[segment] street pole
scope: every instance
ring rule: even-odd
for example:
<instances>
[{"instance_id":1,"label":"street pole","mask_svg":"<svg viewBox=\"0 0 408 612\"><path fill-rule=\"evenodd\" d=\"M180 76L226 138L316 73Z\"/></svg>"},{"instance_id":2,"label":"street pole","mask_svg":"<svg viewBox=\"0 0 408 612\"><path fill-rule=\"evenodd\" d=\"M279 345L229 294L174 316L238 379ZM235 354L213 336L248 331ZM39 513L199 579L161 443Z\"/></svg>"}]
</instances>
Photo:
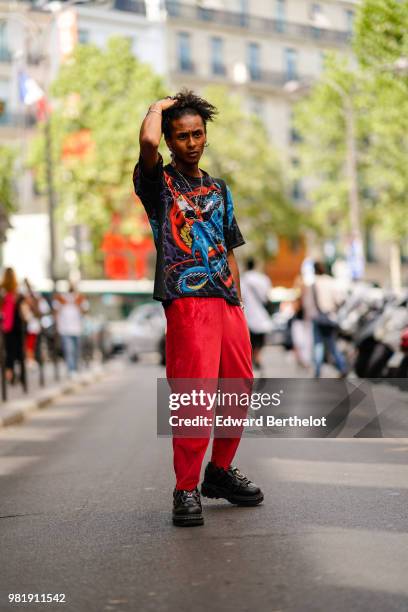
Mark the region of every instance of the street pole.
<instances>
[{"instance_id":1,"label":"street pole","mask_svg":"<svg viewBox=\"0 0 408 612\"><path fill-rule=\"evenodd\" d=\"M346 129L346 177L347 175L350 224L351 232L354 238L361 242L362 237L361 233L360 212L360 206L358 188L357 157L357 153L355 127L355 116L352 101L348 93L336 82L326 78L323 80L328 86L338 93L342 101L343 111Z\"/></svg>"},{"instance_id":2,"label":"street pole","mask_svg":"<svg viewBox=\"0 0 408 612\"><path fill-rule=\"evenodd\" d=\"M47 110L47 114L44 125L45 147L46 178L47 182L48 209L49 227L49 239L50 253L49 272L52 286L51 293L51 305L56 291L56 278L55 263L56 251L55 228L55 213L56 199L54 187L54 176L53 165L52 148L51 125L49 114ZM52 356L52 360L54 364L54 372L55 380L59 380L58 355L58 335L56 327L54 325Z\"/></svg>"},{"instance_id":3,"label":"street pole","mask_svg":"<svg viewBox=\"0 0 408 612\"><path fill-rule=\"evenodd\" d=\"M55 227L55 214L56 200L54 186L54 174L52 154L52 143L50 119L48 114L44 124L45 146L46 179L47 183L48 214L49 220L49 237L50 255L49 270L52 287L52 293L55 293L56 289L56 275L55 266L56 250Z\"/></svg>"},{"instance_id":4,"label":"street pole","mask_svg":"<svg viewBox=\"0 0 408 612\"><path fill-rule=\"evenodd\" d=\"M351 101L346 96L343 100L344 104L344 111L346 127L346 171L348 179L349 205L350 223L352 236L361 243L362 239L360 215L360 206L358 188L357 159L355 125L354 110Z\"/></svg>"}]
</instances>

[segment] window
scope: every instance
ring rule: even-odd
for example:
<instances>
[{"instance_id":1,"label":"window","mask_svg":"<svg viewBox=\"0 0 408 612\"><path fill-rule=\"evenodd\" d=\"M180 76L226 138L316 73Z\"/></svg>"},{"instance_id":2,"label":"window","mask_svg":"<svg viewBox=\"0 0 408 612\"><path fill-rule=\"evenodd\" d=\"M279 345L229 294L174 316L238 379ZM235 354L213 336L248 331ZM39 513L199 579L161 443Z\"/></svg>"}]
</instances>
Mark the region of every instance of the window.
<instances>
[{"instance_id":1,"label":"window","mask_svg":"<svg viewBox=\"0 0 408 612\"><path fill-rule=\"evenodd\" d=\"M297 80L298 76L298 72L297 67L298 57L297 50L290 48L284 48L284 59L285 73L287 81Z\"/></svg>"},{"instance_id":2,"label":"window","mask_svg":"<svg viewBox=\"0 0 408 612\"><path fill-rule=\"evenodd\" d=\"M78 42L81 44L88 44L89 42L89 32L88 30L80 29L78 31Z\"/></svg>"},{"instance_id":3,"label":"window","mask_svg":"<svg viewBox=\"0 0 408 612\"><path fill-rule=\"evenodd\" d=\"M276 30L281 33L285 31L285 0L276 0Z\"/></svg>"},{"instance_id":4,"label":"window","mask_svg":"<svg viewBox=\"0 0 408 612\"><path fill-rule=\"evenodd\" d=\"M317 38L321 35L321 28L325 25L326 21L323 11L320 5L321 4L313 3L310 8L310 18L312 25L312 29L314 37Z\"/></svg>"},{"instance_id":5,"label":"window","mask_svg":"<svg viewBox=\"0 0 408 612\"><path fill-rule=\"evenodd\" d=\"M301 142L302 140L301 136L299 132L296 128L294 122L293 114L291 113L290 119L289 140L290 144L295 144ZM297 165L296 160L292 162L294 166Z\"/></svg>"},{"instance_id":6,"label":"window","mask_svg":"<svg viewBox=\"0 0 408 612\"><path fill-rule=\"evenodd\" d=\"M251 80L261 80L260 57L260 46L256 43L249 43L248 48L248 67L249 73Z\"/></svg>"},{"instance_id":7,"label":"window","mask_svg":"<svg viewBox=\"0 0 408 612\"><path fill-rule=\"evenodd\" d=\"M304 194L303 193L303 188L302 183L300 178L294 177L292 181L291 190L291 196L294 201L298 202L303 199ZM295 174L299 166L299 160L295 158L291 160L292 166Z\"/></svg>"},{"instance_id":8,"label":"window","mask_svg":"<svg viewBox=\"0 0 408 612\"><path fill-rule=\"evenodd\" d=\"M352 34L353 30L354 22L354 11L350 10L346 10L346 27L348 34Z\"/></svg>"},{"instance_id":9,"label":"window","mask_svg":"<svg viewBox=\"0 0 408 612\"><path fill-rule=\"evenodd\" d=\"M210 39L211 59L211 70L214 75L224 75L225 73L224 58L223 60L224 52L224 41L219 37L213 37Z\"/></svg>"},{"instance_id":10,"label":"window","mask_svg":"<svg viewBox=\"0 0 408 612\"><path fill-rule=\"evenodd\" d=\"M303 192L301 182L300 180L294 180L292 184L292 188L291 191L292 198L295 202L299 202L303 197Z\"/></svg>"},{"instance_id":11,"label":"window","mask_svg":"<svg viewBox=\"0 0 408 612\"><path fill-rule=\"evenodd\" d=\"M0 50L6 49L7 47L6 27L6 24L0 22Z\"/></svg>"},{"instance_id":12,"label":"window","mask_svg":"<svg viewBox=\"0 0 408 612\"><path fill-rule=\"evenodd\" d=\"M314 3L310 6L309 17L310 15L310 19L315 25L319 25L318 24L319 19L322 14L322 9L320 5L321 4Z\"/></svg>"},{"instance_id":13,"label":"window","mask_svg":"<svg viewBox=\"0 0 408 612\"><path fill-rule=\"evenodd\" d=\"M179 16L180 12L180 5L179 0L168 0L166 3L166 9L170 17L175 17Z\"/></svg>"},{"instance_id":14,"label":"window","mask_svg":"<svg viewBox=\"0 0 408 612\"><path fill-rule=\"evenodd\" d=\"M248 0L239 0L238 3L239 8L238 9L240 16L240 23L241 27L245 27L248 25L249 17L248 18L249 13Z\"/></svg>"},{"instance_id":15,"label":"window","mask_svg":"<svg viewBox=\"0 0 408 612\"><path fill-rule=\"evenodd\" d=\"M191 38L189 33L183 32L178 33L177 41L178 49L177 48L178 57L178 61L179 69L184 72L193 72L193 65L191 57Z\"/></svg>"},{"instance_id":16,"label":"window","mask_svg":"<svg viewBox=\"0 0 408 612\"><path fill-rule=\"evenodd\" d=\"M5 23L0 23L0 61L10 61L11 57L10 51L9 51L7 42L6 25Z\"/></svg>"}]
</instances>

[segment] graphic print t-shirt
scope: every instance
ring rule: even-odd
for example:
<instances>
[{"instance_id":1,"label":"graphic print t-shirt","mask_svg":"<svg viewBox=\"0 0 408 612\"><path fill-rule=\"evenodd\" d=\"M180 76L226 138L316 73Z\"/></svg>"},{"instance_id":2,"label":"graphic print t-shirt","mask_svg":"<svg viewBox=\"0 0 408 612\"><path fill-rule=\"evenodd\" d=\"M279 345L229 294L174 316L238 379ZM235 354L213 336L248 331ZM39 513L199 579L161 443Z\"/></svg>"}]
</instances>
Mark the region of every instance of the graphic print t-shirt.
<instances>
[{"instance_id":1,"label":"graphic print t-shirt","mask_svg":"<svg viewBox=\"0 0 408 612\"><path fill-rule=\"evenodd\" d=\"M153 179L143 174L143 163L140 159L134 170L133 179L135 191L141 200L147 213L153 233L157 254L154 291L154 298L165 302L182 297L222 297L234 304L240 304L227 260L227 251L245 243L234 216L233 202L230 190L221 179L214 179L205 172L202 180L198 178L182 176L170 165L164 166L161 158Z\"/></svg>"}]
</instances>

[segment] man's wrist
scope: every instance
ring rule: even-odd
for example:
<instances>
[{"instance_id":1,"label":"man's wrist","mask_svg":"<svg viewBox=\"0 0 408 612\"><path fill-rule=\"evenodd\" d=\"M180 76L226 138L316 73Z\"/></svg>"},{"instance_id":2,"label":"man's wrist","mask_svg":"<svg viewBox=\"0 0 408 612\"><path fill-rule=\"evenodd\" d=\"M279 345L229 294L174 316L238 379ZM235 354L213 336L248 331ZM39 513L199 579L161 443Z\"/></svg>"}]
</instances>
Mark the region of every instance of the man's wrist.
<instances>
[{"instance_id":1,"label":"man's wrist","mask_svg":"<svg viewBox=\"0 0 408 612\"><path fill-rule=\"evenodd\" d=\"M148 113L156 113L162 115L162 108L160 104L159 103L155 103L149 106Z\"/></svg>"}]
</instances>

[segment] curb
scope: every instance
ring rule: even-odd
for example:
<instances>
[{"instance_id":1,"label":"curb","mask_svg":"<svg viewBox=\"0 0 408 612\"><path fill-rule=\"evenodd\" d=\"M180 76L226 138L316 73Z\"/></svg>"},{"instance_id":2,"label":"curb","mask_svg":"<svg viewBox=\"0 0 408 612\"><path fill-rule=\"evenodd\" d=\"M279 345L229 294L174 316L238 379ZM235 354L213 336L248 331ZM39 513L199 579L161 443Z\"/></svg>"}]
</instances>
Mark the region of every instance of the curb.
<instances>
[{"instance_id":1,"label":"curb","mask_svg":"<svg viewBox=\"0 0 408 612\"><path fill-rule=\"evenodd\" d=\"M23 422L30 413L36 410L45 409L61 396L74 393L91 384L103 378L106 369L101 365L97 365L90 370L80 374L75 380L66 381L60 384L47 389L43 389L36 393L33 398L21 399L9 402L3 407L0 407L0 428L15 425Z\"/></svg>"}]
</instances>

